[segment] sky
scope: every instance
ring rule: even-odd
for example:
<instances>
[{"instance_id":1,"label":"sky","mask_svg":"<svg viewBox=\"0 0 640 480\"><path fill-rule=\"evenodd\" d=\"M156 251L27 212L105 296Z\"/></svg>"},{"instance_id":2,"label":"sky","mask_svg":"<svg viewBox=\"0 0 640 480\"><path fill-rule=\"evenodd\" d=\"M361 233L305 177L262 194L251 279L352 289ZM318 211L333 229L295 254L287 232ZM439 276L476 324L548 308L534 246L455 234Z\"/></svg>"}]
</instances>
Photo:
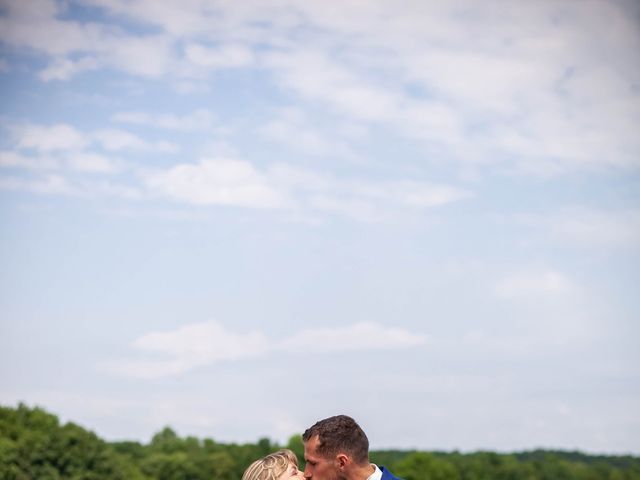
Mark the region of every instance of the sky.
<instances>
[{"instance_id":1,"label":"sky","mask_svg":"<svg viewBox=\"0 0 640 480\"><path fill-rule=\"evenodd\" d=\"M374 447L512 451L535 448L577 449L597 453L640 453L640 54L640 7L636 1L376 1L0 0L0 404L40 406L107 439L147 440L167 424L179 433L229 442L254 442L265 436L281 443L326 416L345 413L359 420Z\"/></svg>"}]
</instances>

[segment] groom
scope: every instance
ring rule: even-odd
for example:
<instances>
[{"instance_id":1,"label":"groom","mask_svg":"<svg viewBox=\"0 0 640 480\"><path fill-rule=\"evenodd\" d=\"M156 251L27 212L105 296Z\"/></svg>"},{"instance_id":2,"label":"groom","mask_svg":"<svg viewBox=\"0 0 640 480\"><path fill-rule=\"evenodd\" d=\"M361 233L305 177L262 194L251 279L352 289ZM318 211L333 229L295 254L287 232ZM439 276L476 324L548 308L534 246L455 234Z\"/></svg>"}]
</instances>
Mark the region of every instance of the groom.
<instances>
[{"instance_id":1,"label":"groom","mask_svg":"<svg viewBox=\"0 0 640 480\"><path fill-rule=\"evenodd\" d=\"M306 463L303 476L308 480L400 480L383 467L379 467L369 462L369 443L366 435L354 419L345 415L338 415L321 420L305 431L303 435L304 447L304 456Z\"/></svg>"}]
</instances>

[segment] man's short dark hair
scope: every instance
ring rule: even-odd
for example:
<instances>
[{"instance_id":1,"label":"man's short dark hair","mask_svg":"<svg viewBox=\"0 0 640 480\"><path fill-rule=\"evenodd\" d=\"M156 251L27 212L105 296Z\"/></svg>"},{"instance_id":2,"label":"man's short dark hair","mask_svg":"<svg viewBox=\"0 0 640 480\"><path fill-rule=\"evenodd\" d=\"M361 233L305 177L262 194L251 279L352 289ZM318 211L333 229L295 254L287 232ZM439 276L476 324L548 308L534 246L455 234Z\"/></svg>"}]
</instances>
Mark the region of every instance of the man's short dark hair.
<instances>
[{"instance_id":1,"label":"man's short dark hair","mask_svg":"<svg viewBox=\"0 0 640 480\"><path fill-rule=\"evenodd\" d=\"M303 435L303 441L306 442L317 435L318 439L317 453L326 458L332 457L340 453L345 453L352 457L353 461L357 464L362 464L368 461L369 442L367 436L353 418L345 415L337 415L319 421L311 427L306 430Z\"/></svg>"}]
</instances>

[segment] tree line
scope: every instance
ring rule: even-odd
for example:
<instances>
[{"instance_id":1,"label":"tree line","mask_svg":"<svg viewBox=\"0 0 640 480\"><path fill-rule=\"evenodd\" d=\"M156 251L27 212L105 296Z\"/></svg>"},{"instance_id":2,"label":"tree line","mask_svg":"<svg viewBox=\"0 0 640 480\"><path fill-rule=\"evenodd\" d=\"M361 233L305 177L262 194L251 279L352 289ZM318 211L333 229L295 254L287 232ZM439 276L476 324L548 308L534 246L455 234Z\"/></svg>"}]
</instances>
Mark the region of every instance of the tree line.
<instances>
[{"instance_id":1,"label":"tree line","mask_svg":"<svg viewBox=\"0 0 640 480\"><path fill-rule=\"evenodd\" d=\"M247 444L224 444L208 438L180 437L169 426L155 434L148 444L132 441L106 442L91 432L71 422L62 425L57 416L42 409L19 404L16 408L0 406L0 480L239 480L245 468L254 460L283 447L293 449L303 466L303 445L300 435L293 435L286 445L280 445L266 438ZM640 458L633 456L598 456L575 452L538 450L518 453L477 452L473 453L410 451L371 451L371 462L389 467L396 474L406 480L640 480Z\"/></svg>"}]
</instances>

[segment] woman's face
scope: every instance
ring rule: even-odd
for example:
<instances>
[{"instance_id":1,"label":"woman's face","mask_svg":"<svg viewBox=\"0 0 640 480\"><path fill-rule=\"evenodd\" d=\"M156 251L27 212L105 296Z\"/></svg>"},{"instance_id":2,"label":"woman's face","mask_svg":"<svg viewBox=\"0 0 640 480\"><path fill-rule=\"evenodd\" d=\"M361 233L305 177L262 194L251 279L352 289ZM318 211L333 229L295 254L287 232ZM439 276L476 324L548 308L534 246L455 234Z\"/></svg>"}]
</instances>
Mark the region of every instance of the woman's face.
<instances>
[{"instance_id":1,"label":"woman's face","mask_svg":"<svg viewBox=\"0 0 640 480\"><path fill-rule=\"evenodd\" d=\"M290 463L287 468L276 480L304 480L303 472L298 469L294 464Z\"/></svg>"}]
</instances>

